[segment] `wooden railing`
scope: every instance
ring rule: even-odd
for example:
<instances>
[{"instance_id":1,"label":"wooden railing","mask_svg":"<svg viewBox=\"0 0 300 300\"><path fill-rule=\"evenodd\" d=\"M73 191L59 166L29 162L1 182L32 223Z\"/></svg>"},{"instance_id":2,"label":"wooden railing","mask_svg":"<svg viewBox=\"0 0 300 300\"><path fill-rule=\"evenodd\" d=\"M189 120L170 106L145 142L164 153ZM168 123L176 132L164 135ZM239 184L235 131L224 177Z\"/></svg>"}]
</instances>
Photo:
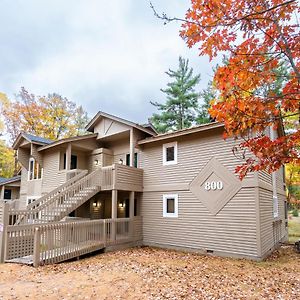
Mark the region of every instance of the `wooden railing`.
<instances>
[{"instance_id":1,"label":"wooden railing","mask_svg":"<svg viewBox=\"0 0 300 300\"><path fill-rule=\"evenodd\" d=\"M65 190L69 188L86 175L88 171L86 170L84 170L70 179L66 182L50 192L44 196L43 196L29 204L27 207L27 209L33 209L39 206L43 205L49 201L49 199L54 198Z\"/></svg>"},{"instance_id":2,"label":"wooden railing","mask_svg":"<svg viewBox=\"0 0 300 300\"><path fill-rule=\"evenodd\" d=\"M13 209L9 210L9 224L14 225L37 223L46 223L60 220L75 208L82 204L94 194L100 190L102 179L102 169L98 169L93 172L83 177L81 174L76 176L69 180L68 185L67 183L29 205L26 210L15 210ZM78 176L82 176L79 179Z\"/></svg>"},{"instance_id":3,"label":"wooden railing","mask_svg":"<svg viewBox=\"0 0 300 300\"><path fill-rule=\"evenodd\" d=\"M86 254L103 248L111 245L115 245L143 239L142 238L142 222L141 217L135 217L132 219L127 218L117 219L104 219L84 221L68 222L58 222L50 224L39 224L12 226L8 226L6 232L5 261L15 261L27 263L31 263L35 266L56 263Z\"/></svg>"},{"instance_id":4,"label":"wooden railing","mask_svg":"<svg viewBox=\"0 0 300 300\"><path fill-rule=\"evenodd\" d=\"M142 192L143 188L143 169L136 168L127 166L125 165L115 164L114 167L115 172L114 175L115 185L115 189L131 191Z\"/></svg>"},{"instance_id":5,"label":"wooden railing","mask_svg":"<svg viewBox=\"0 0 300 300\"><path fill-rule=\"evenodd\" d=\"M28 205L27 208L22 210L13 208L9 209L9 225L16 225L38 223L45 223L59 221L90 198L96 193L101 190L109 190L113 189L142 192L143 188L143 170L141 169L116 164L111 166L100 168L87 175L87 171L83 171L75 176L59 187Z\"/></svg>"}]
</instances>

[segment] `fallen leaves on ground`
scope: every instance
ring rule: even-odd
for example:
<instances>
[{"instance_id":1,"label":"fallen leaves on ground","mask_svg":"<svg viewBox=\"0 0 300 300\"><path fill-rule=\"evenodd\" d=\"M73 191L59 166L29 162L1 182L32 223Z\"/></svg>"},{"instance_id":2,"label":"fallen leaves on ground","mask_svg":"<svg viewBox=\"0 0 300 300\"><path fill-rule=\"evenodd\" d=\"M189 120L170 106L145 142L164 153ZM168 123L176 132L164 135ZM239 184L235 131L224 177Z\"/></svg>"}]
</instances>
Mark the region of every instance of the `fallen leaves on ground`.
<instances>
[{"instance_id":1,"label":"fallen leaves on ground","mask_svg":"<svg viewBox=\"0 0 300 300\"><path fill-rule=\"evenodd\" d=\"M291 247L285 246L274 252L264 263L238 259L224 258L146 247L129 249L115 252L100 254L80 260L36 268L28 266L13 264L0 264L0 299L98 299L300 299L300 255L295 253Z\"/></svg>"}]
</instances>

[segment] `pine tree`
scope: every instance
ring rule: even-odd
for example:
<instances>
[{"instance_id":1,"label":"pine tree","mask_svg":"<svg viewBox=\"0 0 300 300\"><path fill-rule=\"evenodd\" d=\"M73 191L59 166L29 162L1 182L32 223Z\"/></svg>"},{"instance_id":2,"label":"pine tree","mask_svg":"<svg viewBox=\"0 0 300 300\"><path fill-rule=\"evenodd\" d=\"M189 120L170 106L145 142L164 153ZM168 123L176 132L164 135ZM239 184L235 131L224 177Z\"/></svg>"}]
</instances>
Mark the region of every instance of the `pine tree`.
<instances>
[{"instance_id":1,"label":"pine tree","mask_svg":"<svg viewBox=\"0 0 300 300\"><path fill-rule=\"evenodd\" d=\"M216 99L216 91L211 80L210 82L209 80L207 88L203 90L200 94L201 99L202 97L203 102L199 107L198 111L198 115L196 119L196 123L199 124L203 124L208 123L212 121L212 119L208 111L208 110L210 107L210 102L215 99Z\"/></svg>"},{"instance_id":2,"label":"pine tree","mask_svg":"<svg viewBox=\"0 0 300 300\"><path fill-rule=\"evenodd\" d=\"M170 69L166 73L173 81L167 84L167 89L162 89L160 90L168 96L164 104L150 101L151 104L158 108L161 113L152 114L151 121L156 128L158 132L165 132L187 128L196 123L196 114L198 107L198 103L199 93L195 92L195 86L200 82L200 74L193 76L193 69L189 67L189 61L179 56L179 66L178 70L174 71Z\"/></svg>"}]
</instances>

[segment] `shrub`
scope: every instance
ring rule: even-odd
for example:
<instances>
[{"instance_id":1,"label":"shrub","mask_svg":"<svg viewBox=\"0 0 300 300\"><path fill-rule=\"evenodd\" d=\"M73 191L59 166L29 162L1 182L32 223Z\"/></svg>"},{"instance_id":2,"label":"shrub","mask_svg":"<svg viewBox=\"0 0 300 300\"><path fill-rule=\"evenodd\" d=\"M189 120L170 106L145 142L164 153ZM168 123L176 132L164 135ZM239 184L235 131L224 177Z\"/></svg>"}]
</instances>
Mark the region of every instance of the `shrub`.
<instances>
[{"instance_id":1,"label":"shrub","mask_svg":"<svg viewBox=\"0 0 300 300\"><path fill-rule=\"evenodd\" d=\"M292 212L292 214L294 217L298 217L299 216L299 212L298 209L295 208Z\"/></svg>"}]
</instances>

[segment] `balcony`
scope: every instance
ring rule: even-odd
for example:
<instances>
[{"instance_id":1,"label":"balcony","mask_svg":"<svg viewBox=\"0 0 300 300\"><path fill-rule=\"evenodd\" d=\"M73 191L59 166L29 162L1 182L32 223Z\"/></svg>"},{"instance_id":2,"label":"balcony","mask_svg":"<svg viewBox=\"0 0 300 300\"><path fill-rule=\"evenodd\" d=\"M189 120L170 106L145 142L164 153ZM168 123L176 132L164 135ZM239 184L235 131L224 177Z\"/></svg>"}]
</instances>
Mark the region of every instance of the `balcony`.
<instances>
[{"instance_id":1,"label":"balcony","mask_svg":"<svg viewBox=\"0 0 300 300\"><path fill-rule=\"evenodd\" d=\"M114 164L114 165L102 168L101 190L113 190L111 189L119 190L139 192L143 192L143 170L141 169L127 166L118 164Z\"/></svg>"}]
</instances>

